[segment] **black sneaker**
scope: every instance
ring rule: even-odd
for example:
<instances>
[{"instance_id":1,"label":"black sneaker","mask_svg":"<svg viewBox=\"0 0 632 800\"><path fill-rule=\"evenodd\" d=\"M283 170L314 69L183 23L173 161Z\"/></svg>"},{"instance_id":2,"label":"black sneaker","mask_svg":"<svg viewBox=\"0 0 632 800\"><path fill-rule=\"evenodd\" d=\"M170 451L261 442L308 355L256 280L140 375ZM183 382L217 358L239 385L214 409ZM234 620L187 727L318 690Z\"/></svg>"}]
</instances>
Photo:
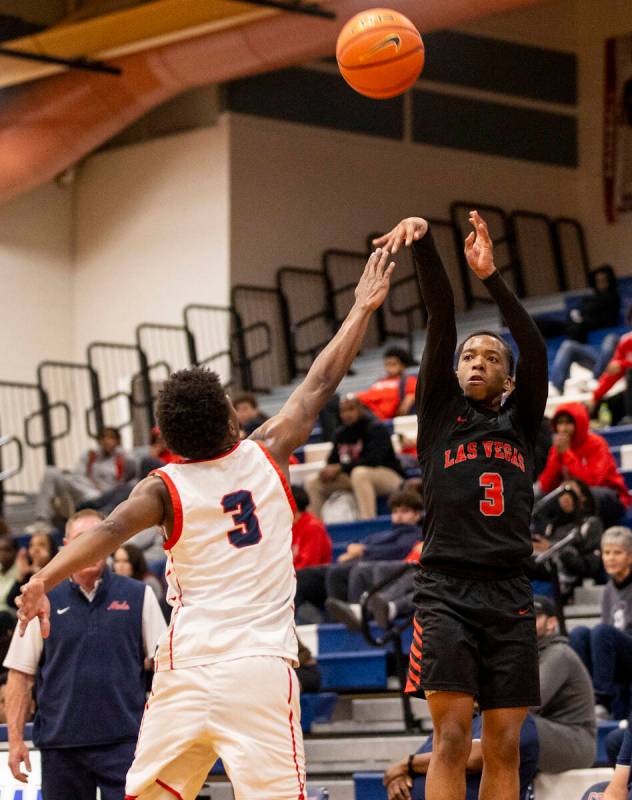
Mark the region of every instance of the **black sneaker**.
<instances>
[{"instance_id":1,"label":"black sneaker","mask_svg":"<svg viewBox=\"0 0 632 800\"><path fill-rule=\"evenodd\" d=\"M390 604L379 593L374 595L369 602L369 608L372 613L374 619L378 626L385 630L390 627Z\"/></svg>"},{"instance_id":2,"label":"black sneaker","mask_svg":"<svg viewBox=\"0 0 632 800\"><path fill-rule=\"evenodd\" d=\"M361 620L350 604L340 600L332 598L328 598L325 603L325 609L330 617L343 624L351 631L356 632L361 632Z\"/></svg>"}]
</instances>

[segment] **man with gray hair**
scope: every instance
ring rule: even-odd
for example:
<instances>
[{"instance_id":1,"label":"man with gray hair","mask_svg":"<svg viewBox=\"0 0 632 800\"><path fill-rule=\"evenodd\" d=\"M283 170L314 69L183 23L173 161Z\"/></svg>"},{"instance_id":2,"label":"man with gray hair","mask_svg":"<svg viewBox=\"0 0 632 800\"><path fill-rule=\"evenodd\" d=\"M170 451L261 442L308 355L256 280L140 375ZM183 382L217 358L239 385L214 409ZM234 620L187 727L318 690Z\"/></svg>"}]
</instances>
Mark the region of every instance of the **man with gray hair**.
<instances>
[{"instance_id":1,"label":"man with gray hair","mask_svg":"<svg viewBox=\"0 0 632 800\"><path fill-rule=\"evenodd\" d=\"M622 526L614 526L605 531L601 540L601 548L604 567L610 579L603 594L601 623L590 629L582 625L571 632L570 643L592 674L597 714L603 718L609 716L616 710L612 705L616 695L616 683L630 683L632 676L632 530ZM617 716L626 716L621 710Z\"/></svg>"}]
</instances>

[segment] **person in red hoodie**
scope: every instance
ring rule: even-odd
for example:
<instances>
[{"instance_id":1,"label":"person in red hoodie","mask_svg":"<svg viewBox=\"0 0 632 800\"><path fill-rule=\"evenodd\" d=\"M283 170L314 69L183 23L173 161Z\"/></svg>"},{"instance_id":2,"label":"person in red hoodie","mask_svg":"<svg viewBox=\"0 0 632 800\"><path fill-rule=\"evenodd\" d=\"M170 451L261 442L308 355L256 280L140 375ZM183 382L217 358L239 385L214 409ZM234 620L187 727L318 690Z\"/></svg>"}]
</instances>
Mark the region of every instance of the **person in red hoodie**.
<instances>
[{"instance_id":1,"label":"person in red hoodie","mask_svg":"<svg viewBox=\"0 0 632 800\"><path fill-rule=\"evenodd\" d=\"M544 495L554 490L566 479L577 478L589 485L598 507L599 514L606 526L616 524L632 501L622 476L618 471L614 458L605 439L589 430L589 414L582 403L567 403L559 405L552 420L553 440L544 469L538 478L538 487Z\"/></svg>"},{"instance_id":2,"label":"person in red hoodie","mask_svg":"<svg viewBox=\"0 0 632 800\"><path fill-rule=\"evenodd\" d=\"M306 510L309 504L309 498L306 491L300 486L293 485L291 488L297 508L292 529L292 549L295 571L307 567L325 565L332 562L332 543L324 524L316 517Z\"/></svg>"},{"instance_id":3,"label":"person in red hoodie","mask_svg":"<svg viewBox=\"0 0 632 800\"><path fill-rule=\"evenodd\" d=\"M592 401L593 408L597 407L603 398L614 385L632 369L632 331L621 336L616 347L613 357L599 379L598 384L594 391ZM627 381L628 385L625 395L625 412L627 416L632 415L630 392L632 382L628 376Z\"/></svg>"}]
</instances>

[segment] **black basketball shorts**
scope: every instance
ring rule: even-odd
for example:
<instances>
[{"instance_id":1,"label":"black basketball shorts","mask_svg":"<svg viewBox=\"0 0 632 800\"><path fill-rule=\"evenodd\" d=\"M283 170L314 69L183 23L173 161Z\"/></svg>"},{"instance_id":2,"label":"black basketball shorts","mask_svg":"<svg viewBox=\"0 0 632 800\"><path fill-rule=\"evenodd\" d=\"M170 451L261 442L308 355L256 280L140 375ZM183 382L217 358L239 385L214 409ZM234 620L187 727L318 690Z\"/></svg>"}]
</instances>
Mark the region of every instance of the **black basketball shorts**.
<instances>
[{"instance_id":1,"label":"black basketball shorts","mask_svg":"<svg viewBox=\"0 0 632 800\"><path fill-rule=\"evenodd\" d=\"M406 691L423 697L425 692L450 691L471 694L477 699L482 711L497 708L530 707L540 705L538 655L532 587L525 575L500 581L471 580L421 568L415 578L415 603L416 609Z\"/></svg>"}]
</instances>

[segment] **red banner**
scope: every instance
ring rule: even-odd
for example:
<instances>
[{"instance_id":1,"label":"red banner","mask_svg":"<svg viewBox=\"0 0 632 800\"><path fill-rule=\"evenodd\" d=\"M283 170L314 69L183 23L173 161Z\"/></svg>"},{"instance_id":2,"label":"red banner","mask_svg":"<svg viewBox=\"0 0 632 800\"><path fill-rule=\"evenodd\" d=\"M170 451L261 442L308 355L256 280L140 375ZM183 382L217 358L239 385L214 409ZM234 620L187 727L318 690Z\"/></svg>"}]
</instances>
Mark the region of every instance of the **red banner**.
<instances>
[{"instance_id":1,"label":"red banner","mask_svg":"<svg viewBox=\"0 0 632 800\"><path fill-rule=\"evenodd\" d=\"M632 35L607 39L605 53L604 130L603 171L605 210L607 221L614 224L619 214L632 211Z\"/></svg>"}]
</instances>

